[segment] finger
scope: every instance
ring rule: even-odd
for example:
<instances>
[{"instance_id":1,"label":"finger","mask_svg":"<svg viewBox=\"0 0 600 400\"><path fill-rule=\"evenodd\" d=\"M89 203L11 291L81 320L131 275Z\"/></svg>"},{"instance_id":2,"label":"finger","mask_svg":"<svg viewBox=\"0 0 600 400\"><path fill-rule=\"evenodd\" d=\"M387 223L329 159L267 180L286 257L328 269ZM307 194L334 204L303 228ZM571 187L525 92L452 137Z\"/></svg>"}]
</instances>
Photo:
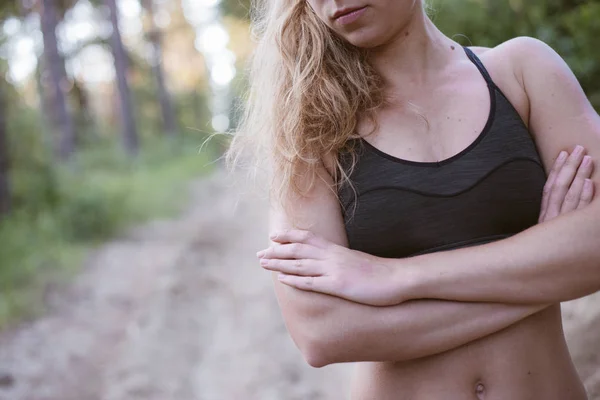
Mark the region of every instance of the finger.
<instances>
[{"instance_id":1,"label":"finger","mask_svg":"<svg viewBox=\"0 0 600 400\"><path fill-rule=\"evenodd\" d=\"M569 189L566 195L561 208L561 214L575 210L579 204L584 186L585 180L591 177L592 171L592 158L589 156L585 156Z\"/></svg>"},{"instance_id":2,"label":"finger","mask_svg":"<svg viewBox=\"0 0 600 400\"><path fill-rule=\"evenodd\" d=\"M558 173L556 180L551 191L545 218L550 219L559 215L563 202L576 174L584 156L585 149L581 146L578 145L567 159L564 165Z\"/></svg>"},{"instance_id":3,"label":"finger","mask_svg":"<svg viewBox=\"0 0 600 400\"><path fill-rule=\"evenodd\" d=\"M259 258L270 259L320 259L322 255L322 249L311 245L300 243L290 243L286 244L272 246L256 254Z\"/></svg>"},{"instance_id":4,"label":"finger","mask_svg":"<svg viewBox=\"0 0 600 400\"><path fill-rule=\"evenodd\" d=\"M279 281L289 286L294 287L301 290L315 292L319 292L323 293L330 294L328 289L327 278L323 277L317 277L307 276L309 277L291 275L280 273L278 276Z\"/></svg>"},{"instance_id":5,"label":"finger","mask_svg":"<svg viewBox=\"0 0 600 400\"><path fill-rule=\"evenodd\" d=\"M593 198L594 194L594 184L592 180L590 179L586 179L584 183L583 191L582 192L580 201L578 205L577 209L580 209L588 205L589 205Z\"/></svg>"},{"instance_id":6,"label":"finger","mask_svg":"<svg viewBox=\"0 0 600 400\"><path fill-rule=\"evenodd\" d=\"M539 222L543 221L547 210L550 194L555 181L558 174L565 162L569 154L565 151L561 151L554 164L550 172L547 180L543 190L543 197L540 212Z\"/></svg>"},{"instance_id":7,"label":"finger","mask_svg":"<svg viewBox=\"0 0 600 400\"><path fill-rule=\"evenodd\" d=\"M321 265L313 260L301 259L290 260L272 259L263 259L259 260L262 267L267 270L300 276L320 276L324 274L320 267Z\"/></svg>"},{"instance_id":8,"label":"finger","mask_svg":"<svg viewBox=\"0 0 600 400\"><path fill-rule=\"evenodd\" d=\"M316 235L312 232L307 230L300 230L295 229L291 230L278 231L274 232L270 235L270 239L275 242L282 243L303 243L312 245L318 247L325 247L326 241L321 237Z\"/></svg>"}]
</instances>

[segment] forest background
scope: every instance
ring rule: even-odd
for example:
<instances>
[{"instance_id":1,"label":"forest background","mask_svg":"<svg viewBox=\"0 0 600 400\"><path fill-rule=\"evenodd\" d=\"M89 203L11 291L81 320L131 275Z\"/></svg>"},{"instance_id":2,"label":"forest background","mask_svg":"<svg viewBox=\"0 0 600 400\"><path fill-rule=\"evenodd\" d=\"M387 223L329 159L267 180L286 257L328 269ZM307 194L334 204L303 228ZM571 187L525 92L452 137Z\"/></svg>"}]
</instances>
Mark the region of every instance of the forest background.
<instances>
[{"instance_id":1,"label":"forest background","mask_svg":"<svg viewBox=\"0 0 600 400\"><path fill-rule=\"evenodd\" d=\"M42 313L46 290L74 275L87 251L132 225L177 212L185 199L180 194L189 180L211 172L226 143L219 140L205 141L212 132L234 129L243 96L246 62L253 46L249 29L248 0L6 0L0 3L0 331L13 322ZM574 71L595 108L600 111L600 53L597 48L600 35L600 1L560 0L438 0L429 2L432 18L445 33L464 45L493 46L515 36L527 35L542 39L560 53Z\"/></svg>"}]
</instances>

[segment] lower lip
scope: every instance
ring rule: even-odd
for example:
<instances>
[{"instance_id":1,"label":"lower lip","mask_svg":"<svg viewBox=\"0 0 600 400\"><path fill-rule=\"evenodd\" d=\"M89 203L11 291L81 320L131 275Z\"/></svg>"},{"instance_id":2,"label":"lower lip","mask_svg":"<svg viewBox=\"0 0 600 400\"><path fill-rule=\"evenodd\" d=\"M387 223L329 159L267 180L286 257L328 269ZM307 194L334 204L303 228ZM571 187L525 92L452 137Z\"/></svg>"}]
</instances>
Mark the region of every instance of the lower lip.
<instances>
[{"instance_id":1,"label":"lower lip","mask_svg":"<svg viewBox=\"0 0 600 400\"><path fill-rule=\"evenodd\" d=\"M347 14L341 16L336 19L336 22L340 23L342 25L347 25L352 23L359 19L366 10L366 7L362 7L364 8L359 9Z\"/></svg>"}]
</instances>

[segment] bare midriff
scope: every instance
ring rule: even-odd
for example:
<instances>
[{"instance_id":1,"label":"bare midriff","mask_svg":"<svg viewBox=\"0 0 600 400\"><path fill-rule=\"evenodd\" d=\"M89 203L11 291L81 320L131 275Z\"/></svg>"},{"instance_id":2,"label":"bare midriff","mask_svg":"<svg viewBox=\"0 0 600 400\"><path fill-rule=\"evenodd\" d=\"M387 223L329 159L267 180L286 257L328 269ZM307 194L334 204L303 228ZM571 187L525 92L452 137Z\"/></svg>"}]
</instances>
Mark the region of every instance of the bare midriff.
<instances>
[{"instance_id":1,"label":"bare midriff","mask_svg":"<svg viewBox=\"0 0 600 400\"><path fill-rule=\"evenodd\" d=\"M560 306L556 305L534 315L504 330L458 348L433 356L404 362L366 363L358 364L352 386L352 400L476 400L480 399L493 400L586 400L587 396L570 357L565 340L561 320Z\"/></svg>"}]
</instances>

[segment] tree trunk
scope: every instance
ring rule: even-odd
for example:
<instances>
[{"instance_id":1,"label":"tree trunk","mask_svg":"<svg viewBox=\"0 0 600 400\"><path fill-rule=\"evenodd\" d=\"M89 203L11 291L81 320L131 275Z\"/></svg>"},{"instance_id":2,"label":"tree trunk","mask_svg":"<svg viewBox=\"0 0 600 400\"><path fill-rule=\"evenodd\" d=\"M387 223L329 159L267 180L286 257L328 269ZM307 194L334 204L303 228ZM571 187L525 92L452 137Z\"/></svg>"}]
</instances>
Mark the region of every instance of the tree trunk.
<instances>
[{"instance_id":1,"label":"tree trunk","mask_svg":"<svg viewBox=\"0 0 600 400\"><path fill-rule=\"evenodd\" d=\"M49 81L48 79L44 79L43 75L48 73L44 60L41 58L35 72L36 82L39 100L39 105L42 116L42 126L48 127L41 132L43 138L42 141L45 147L50 155L57 155L55 135L54 128L57 124L55 118L54 108L47 84L43 81Z\"/></svg>"},{"instance_id":2,"label":"tree trunk","mask_svg":"<svg viewBox=\"0 0 600 400\"><path fill-rule=\"evenodd\" d=\"M10 211L11 200L9 179L8 140L6 122L6 106L4 88L4 82L0 82L0 219Z\"/></svg>"},{"instance_id":3,"label":"tree trunk","mask_svg":"<svg viewBox=\"0 0 600 400\"><path fill-rule=\"evenodd\" d=\"M105 0L105 4L108 6L113 30L112 37L112 48L120 101L120 107L123 126L123 140L125 149L128 154L132 156L137 155L139 148L139 142L135 120L131 100L131 96L129 86L127 80L127 62L125 50L123 46L118 24L118 12L115 0Z\"/></svg>"},{"instance_id":4,"label":"tree trunk","mask_svg":"<svg viewBox=\"0 0 600 400\"><path fill-rule=\"evenodd\" d=\"M154 23L154 7L153 0L142 0L142 4L148 13L149 28L146 35L152 47L151 64L153 73L156 83L163 123L163 128L165 133L171 136L177 133L176 118L169 93L166 88L162 63L161 33Z\"/></svg>"},{"instance_id":5,"label":"tree trunk","mask_svg":"<svg viewBox=\"0 0 600 400\"><path fill-rule=\"evenodd\" d=\"M42 0L41 15L41 27L43 36L45 63L50 76L50 83L48 87L49 96L51 97L53 108L52 113L59 135L59 139L55 148L59 158L64 161L70 158L75 149L75 133L72 118L68 109L66 96L62 88L65 84L67 80L64 70L64 62L58 51L56 34L57 18L55 4L55 0Z\"/></svg>"},{"instance_id":6,"label":"tree trunk","mask_svg":"<svg viewBox=\"0 0 600 400\"><path fill-rule=\"evenodd\" d=\"M76 79L73 80L73 93L78 105L78 111L76 117L76 123L79 135L76 138L76 144L85 143L97 139L97 125L92 112L88 93L85 87Z\"/></svg>"}]
</instances>

